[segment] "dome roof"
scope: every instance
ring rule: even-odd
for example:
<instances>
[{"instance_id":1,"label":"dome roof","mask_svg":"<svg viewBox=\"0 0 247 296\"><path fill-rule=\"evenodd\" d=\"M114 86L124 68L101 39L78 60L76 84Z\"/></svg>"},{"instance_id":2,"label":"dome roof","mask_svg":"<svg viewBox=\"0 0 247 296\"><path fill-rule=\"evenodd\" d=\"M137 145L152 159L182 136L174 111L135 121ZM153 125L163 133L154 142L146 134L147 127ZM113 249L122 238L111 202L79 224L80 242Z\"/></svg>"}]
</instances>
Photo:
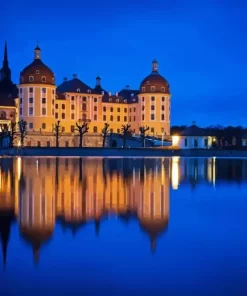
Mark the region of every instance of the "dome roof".
<instances>
[{"instance_id":1,"label":"dome roof","mask_svg":"<svg viewBox=\"0 0 247 296\"><path fill-rule=\"evenodd\" d=\"M152 71L150 75L149 75L141 82L140 87L140 92L143 93L166 93L170 94L170 87L168 82L164 77L159 74L158 69L158 63L155 59L152 63Z\"/></svg>"},{"instance_id":2,"label":"dome roof","mask_svg":"<svg viewBox=\"0 0 247 296\"><path fill-rule=\"evenodd\" d=\"M54 74L51 69L42 62L40 58L40 48L37 46L35 49L35 54L34 61L23 69L20 74L20 84L46 84L55 85L55 79Z\"/></svg>"}]
</instances>

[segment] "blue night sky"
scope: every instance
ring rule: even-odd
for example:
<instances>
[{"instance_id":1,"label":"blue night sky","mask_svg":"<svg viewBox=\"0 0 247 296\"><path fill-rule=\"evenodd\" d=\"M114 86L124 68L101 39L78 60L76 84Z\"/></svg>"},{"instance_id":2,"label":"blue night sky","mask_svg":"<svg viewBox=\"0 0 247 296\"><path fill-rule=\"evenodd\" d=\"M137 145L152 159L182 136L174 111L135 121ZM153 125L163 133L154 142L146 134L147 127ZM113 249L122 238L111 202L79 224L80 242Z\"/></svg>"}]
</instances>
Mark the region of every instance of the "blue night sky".
<instances>
[{"instance_id":1,"label":"blue night sky","mask_svg":"<svg viewBox=\"0 0 247 296\"><path fill-rule=\"evenodd\" d=\"M77 73L80 79L91 86L95 85L95 77L100 73L103 87L109 91L115 92L121 90L127 83L133 88L138 88L141 81L151 70L151 62L155 57L159 62L159 71L170 82L172 95L172 107L171 124L189 124L194 120L200 125L220 124L227 125L241 125L246 126L246 112L247 86L246 82L247 72L247 20L246 16L247 2L236 0L158 0L150 2L141 0L67 1L53 1L7 0L0 6L4 16L0 18L0 23L2 30L0 37L0 50L4 43L4 39L8 40L10 65L12 69L14 82L18 82L18 76L23 67L33 60L33 51L38 39L42 52L42 60L55 72L57 85L61 83L64 76L71 78L73 73Z\"/></svg>"}]
</instances>

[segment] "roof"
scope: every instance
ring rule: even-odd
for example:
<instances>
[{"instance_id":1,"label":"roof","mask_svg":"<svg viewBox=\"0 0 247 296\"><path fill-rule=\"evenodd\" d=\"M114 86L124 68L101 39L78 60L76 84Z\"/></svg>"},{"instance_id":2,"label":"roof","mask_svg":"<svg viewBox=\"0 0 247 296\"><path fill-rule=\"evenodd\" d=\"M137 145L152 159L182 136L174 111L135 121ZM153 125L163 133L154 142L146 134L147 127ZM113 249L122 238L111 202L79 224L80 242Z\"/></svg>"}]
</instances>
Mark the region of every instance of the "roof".
<instances>
[{"instance_id":1,"label":"roof","mask_svg":"<svg viewBox=\"0 0 247 296\"><path fill-rule=\"evenodd\" d=\"M129 104L136 103L138 102L138 98L137 96L129 97L131 98L124 97L120 95L116 95L105 94L102 98L102 102L107 103L116 103Z\"/></svg>"},{"instance_id":2,"label":"roof","mask_svg":"<svg viewBox=\"0 0 247 296\"><path fill-rule=\"evenodd\" d=\"M104 94L108 94L109 93L100 86L102 85L96 85L94 89L93 88L93 93L96 94L103 94L104 91Z\"/></svg>"},{"instance_id":3,"label":"roof","mask_svg":"<svg viewBox=\"0 0 247 296\"><path fill-rule=\"evenodd\" d=\"M182 132L181 131L181 136L212 136L212 134L210 134L210 132L205 129L199 127L195 125L193 125L189 127Z\"/></svg>"},{"instance_id":4,"label":"roof","mask_svg":"<svg viewBox=\"0 0 247 296\"><path fill-rule=\"evenodd\" d=\"M11 82L7 82L4 81L0 82L0 106L6 106L11 107L11 106L15 107L15 104L14 99L18 97L18 90L16 85Z\"/></svg>"},{"instance_id":5,"label":"roof","mask_svg":"<svg viewBox=\"0 0 247 296\"><path fill-rule=\"evenodd\" d=\"M145 93L170 93L170 87L167 80L157 72L153 71L151 74L144 78L140 85L140 92ZM145 87L145 90L143 91L142 87ZM156 87L155 88L153 91L152 87Z\"/></svg>"},{"instance_id":6,"label":"roof","mask_svg":"<svg viewBox=\"0 0 247 296\"><path fill-rule=\"evenodd\" d=\"M87 85L79 79L78 78L74 78L71 80L65 81L57 87L58 92L63 93L67 93L65 92L72 93L89 93L93 92L93 89Z\"/></svg>"}]
</instances>

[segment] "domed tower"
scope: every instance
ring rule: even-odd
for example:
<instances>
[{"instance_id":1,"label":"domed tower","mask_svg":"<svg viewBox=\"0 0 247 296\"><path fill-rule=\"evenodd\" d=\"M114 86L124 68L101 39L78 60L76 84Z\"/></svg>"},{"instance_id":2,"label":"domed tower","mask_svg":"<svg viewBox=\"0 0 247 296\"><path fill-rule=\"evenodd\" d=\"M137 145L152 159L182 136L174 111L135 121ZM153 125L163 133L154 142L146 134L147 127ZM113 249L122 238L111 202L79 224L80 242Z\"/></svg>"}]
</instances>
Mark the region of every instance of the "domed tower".
<instances>
[{"instance_id":1,"label":"domed tower","mask_svg":"<svg viewBox=\"0 0 247 296\"><path fill-rule=\"evenodd\" d=\"M164 77L159 74L158 69L158 63L155 59L152 63L152 70L151 74L146 77L140 84L139 103L139 111L140 109L139 118L139 126L150 126L149 134L156 136L164 136L170 134L170 97L171 99L170 91L170 87L168 81Z\"/></svg>"},{"instance_id":2,"label":"domed tower","mask_svg":"<svg viewBox=\"0 0 247 296\"><path fill-rule=\"evenodd\" d=\"M56 90L54 74L51 69L42 62L41 57L41 50L38 45L34 51L34 59L32 63L27 66L21 71L20 76L20 84L18 85L19 93L19 103L18 107L19 111L19 118L25 120L27 123L27 131L38 131L44 133L52 131L55 121L54 116L54 110L55 92Z\"/></svg>"}]
</instances>

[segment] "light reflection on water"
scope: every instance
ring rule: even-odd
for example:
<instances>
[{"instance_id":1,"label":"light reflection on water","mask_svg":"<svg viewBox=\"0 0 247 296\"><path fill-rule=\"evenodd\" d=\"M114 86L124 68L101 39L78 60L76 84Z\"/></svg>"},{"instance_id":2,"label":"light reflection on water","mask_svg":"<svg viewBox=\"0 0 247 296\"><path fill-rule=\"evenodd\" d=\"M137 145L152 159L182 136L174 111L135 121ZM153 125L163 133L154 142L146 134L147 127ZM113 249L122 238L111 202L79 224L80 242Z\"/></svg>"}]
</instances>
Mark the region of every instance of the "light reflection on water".
<instances>
[{"instance_id":1,"label":"light reflection on water","mask_svg":"<svg viewBox=\"0 0 247 296\"><path fill-rule=\"evenodd\" d=\"M19 158L1 159L0 176L0 234L2 249L2 282L3 292L18 296L20 292L33 294L39 286L41 295L53 292L68 295L73 289L79 294L98 295L99 291L121 295L127 293L147 295L169 292L171 296L181 292L193 295L202 295L214 292L221 293L225 288L228 277L233 277L235 283L224 293L234 293L240 295L239 286L245 291L241 278L246 275L247 257L244 253L247 243L245 232L247 203L246 198L247 160L204 158L126 158ZM64 282L46 279L51 273L56 278L64 277ZM20 281L19 274L31 278L33 282ZM94 282L90 289L81 286L81 282ZM37 282L37 277L44 279L41 287ZM84 275L84 279L78 280L79 273ZM86 264L88 270L78 270ZM225 271L220 271L219 266L225 266ZM9 280L16 285L6 285ZM108 272L107 281L103 280ZM113 265L115 273L110 270ZM218 280L213 279L217 274Z\"/></svg>"}]
</instances>

